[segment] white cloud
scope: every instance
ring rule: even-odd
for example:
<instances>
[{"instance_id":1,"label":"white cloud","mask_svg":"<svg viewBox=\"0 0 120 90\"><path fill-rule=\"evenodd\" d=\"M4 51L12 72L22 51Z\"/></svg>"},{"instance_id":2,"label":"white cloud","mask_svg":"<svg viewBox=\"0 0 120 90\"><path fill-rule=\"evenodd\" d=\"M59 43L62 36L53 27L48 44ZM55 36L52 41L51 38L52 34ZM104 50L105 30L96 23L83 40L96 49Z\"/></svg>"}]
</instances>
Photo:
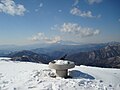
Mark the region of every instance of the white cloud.
<instances>
[{"instance_id":1,"label":"white cloud","mask_svg":"<svg viewBox=\"0 0 120 90\"><path fill-rule=\"evenodd\" d=\"M52 28L51 26L51 30L58 30L59 28L59 27L56 23Z\"/></svg>"},{"instance_id":2,"label":"white cloud","mask_svg":"<svg viewBox=\"0 0 120 90\"><path fill-rule=\"evenodd\" d=\"M54 25L54 29L53 27L52 30L56 30L59 34L56 36L51 36L53 37L48 36L43 33L40 32L33 36L31 37L33 38L30 38L31 41L36 42L47 43L51 44L56 43L60 43L62 41L67 41L65 40L70 41L70 40L72 41L76 40L78 41L85 38L86 37L90 37L95 36L100 34L100 30L87 27L83 27L80 25L76 23L62 23L64 24L57 26L59 25Z\"/></svg>"},{"instance_id":3,"label":"white cloud","mask_svg":"<svg viewBox=\"0 0 120 90\"><path fill-rule=\"evenodd\" d=\"M43 7L43 3L40 3L39 6L40 8Z\"/></svg>"},{"instance_id":4,"label":"white cloud","mask_svg":"<svg viewBox=\"0 0 120 90\"><path fill-rule=\"evenodd\" d=\"M49 37L45 36L45 34L40 32L41 33L38 33L31 38L30 39L30 40L35 41L41 41L45 43L51 43L49 44L55 43L59 43L61 41L61 37L60 36L56 36L52 38L47 38Z\"/></svg>"},{"instance_id":5,"label":"white cloud","mask_svg":"<svg viewBox=\"0 0 120 90\"><path fill-rule=\"evenodd\" d=\"M73 15L82 17L93 18L99 18L101 16L97 15L99 16L93 16L92 12L90 11L82 11L79 9L75 7L71 9L70 13Z\"/></svg>"},{"instance_id":6,"label":"white cloud","mask_svg":"<svg viewBox=\"0 0 120 90\"><path fill-rule=\"evenodd\" d=\"M36 7L35 12L37 12L43 7L43 3L41 2L37 8Z\"/></svg>"},{"instance_id":7,"label":"white cloud","mask_svg":"<svg viewBox=\"0 0 120 90\"><path fill-rule=\"evenodd\" d=\"M52 38L45 38L45 42L48 43L52 44L53 43L59 43L61 41L61 37L60 36L56 36Z\"/></svg>"},{"instance_id":8,"label":"white cloud","mask_svg":"<svg viewBox=\"0 0 120 90\"><path fill-rule=\"evenodd\" d=\"M17 4L12 0L0 0L0 12L3 12L14 16L15 15L24 15L24 13L26 10L26 9L23 5L19 4Z\"/></svg>"},{"instance_id":9,"label":"white cloud","mask_svg":"<svg viewBox=\"0 0 120 90\"><path fill-rule=\"evenodd\" d=\"M75 23L65 23L61 26L60 31L64 33L76 35L81 37L85 37L97 35L100 33L100 30L97 30L96 28L96 30L92 28L83 27Z\"/></svg>"},{"instance_id":10,"label":"white cloud","mask_svg":"<svg viewBox=\"0 0 120 90\"><path fill-rule=\"evenodd\" d=\"M58 10L58 12L62 12L62 10Z\"/></svg>"},{"instance_id":11,"label":"white cloud","mask_svg":"<svg viewBox=\"0 0 120 90\"><path fill-rule=\"evenodd\" d=\"M99 3L100 3L104 0L87 0L88 3L90 4Z\"/></svg>"},{"instance_id":12,"label":"white cloud","mask_svg":"<svg viewBox=\"0 0 120 90\"><path fill-rule=\"evenodd\" d=\"M40 10L36 8L34 11L37 12Z\"/></svg>"},{"instance_id":13,"label":"white cloud","mask_svg":"<svg viewBox=\"0 0 120 90\"><path fill-rule=\"evenodd\" d=\"M76 6L79 2L79 0L74 0L74 2L73 6Z\"/></svg>"},{"instance_id":14,"label":"white cloud","mask_svg":"<svg viewBox=\"0 0 120 90\"><path fill-rule=\"evenodd\" d=\"M36 41L43 40L45 37L44 33L40 33L42 32L38 33L31 38L32 41Z\"/></svg>"}]
</instances>

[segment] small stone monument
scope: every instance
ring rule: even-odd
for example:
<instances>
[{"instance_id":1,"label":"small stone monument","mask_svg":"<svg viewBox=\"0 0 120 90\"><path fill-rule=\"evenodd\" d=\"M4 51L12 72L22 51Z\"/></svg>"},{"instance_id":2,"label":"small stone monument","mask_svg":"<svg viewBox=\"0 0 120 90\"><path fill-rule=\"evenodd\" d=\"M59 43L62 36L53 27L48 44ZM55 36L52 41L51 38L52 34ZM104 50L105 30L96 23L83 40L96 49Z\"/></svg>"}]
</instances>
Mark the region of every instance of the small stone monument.
<instances>
[{"instance_id":1,"label":"small stone monument","mask_svg":"<svg viewBox=\"0 0 120 90\"><path fill-rule=\"evenodd\" d=\"M68 69L74 68L75 66L74 62L69 61L65 60L55 60L51 62L49 62L49 66L51 69L55 69L56 71L56 76L59 77L64 77L64 78L68 76Z\"/></svg>"}]
</instances>

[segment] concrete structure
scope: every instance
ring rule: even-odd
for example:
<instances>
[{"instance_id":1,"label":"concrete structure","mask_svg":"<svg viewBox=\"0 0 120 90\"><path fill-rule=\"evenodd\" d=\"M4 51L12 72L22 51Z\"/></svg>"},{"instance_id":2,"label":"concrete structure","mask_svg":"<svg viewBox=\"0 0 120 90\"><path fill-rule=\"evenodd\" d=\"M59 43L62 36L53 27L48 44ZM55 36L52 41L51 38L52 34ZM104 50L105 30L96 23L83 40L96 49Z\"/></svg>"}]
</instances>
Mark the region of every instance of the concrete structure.
<instances>
[{"instance_id":1,"label":"concrete structure","mask_svg":"<svg viewBox=\"0 0 120 90\"><path fill-rule=\"evenodd\" d=\"M76 67L75 66L74 62L61 60L55 60L49 63L49 66L51 69L55 69L56 71L56 76L59 77L67 77L68 75L68 69L72 68Z\"/></svg>"}]
</instances>

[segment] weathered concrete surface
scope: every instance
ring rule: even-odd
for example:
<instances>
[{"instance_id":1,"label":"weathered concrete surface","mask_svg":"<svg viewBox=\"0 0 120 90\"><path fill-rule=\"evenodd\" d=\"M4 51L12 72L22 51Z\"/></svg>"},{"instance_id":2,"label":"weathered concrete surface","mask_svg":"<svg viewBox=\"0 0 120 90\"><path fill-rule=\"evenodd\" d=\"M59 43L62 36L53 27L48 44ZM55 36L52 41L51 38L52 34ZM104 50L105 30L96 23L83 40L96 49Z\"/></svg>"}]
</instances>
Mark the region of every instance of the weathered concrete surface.
<instances>
[{"instance_id":1,"label":"weathered concrete surface","mask_svg":"<svg viewBox=\"0 0 120 90\"><path fill-rule=\"evenodd\" d=\"M55 69L56 71L56 76L59 77L67 77L68 75L68 69L74 68L75 66L74 62L67 61L70 63L66 64L64 64L60 65L62 64L57 64L54 62L55 63L51 62L50 61L49 66L51 69Z\"/></svg>"}]
</instances>

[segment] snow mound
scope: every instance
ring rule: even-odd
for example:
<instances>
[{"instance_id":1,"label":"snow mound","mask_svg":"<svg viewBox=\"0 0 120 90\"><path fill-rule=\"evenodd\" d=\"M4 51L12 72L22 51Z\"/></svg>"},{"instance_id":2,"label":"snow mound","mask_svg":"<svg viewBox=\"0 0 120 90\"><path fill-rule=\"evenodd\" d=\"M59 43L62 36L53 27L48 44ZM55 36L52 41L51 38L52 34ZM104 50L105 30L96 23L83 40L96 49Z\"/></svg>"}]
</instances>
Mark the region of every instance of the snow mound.
<instances>
[{"instance_id":1,"label":"snow mound","mask_svg":"<svg viewBox=\"0 0 120 90\"><path fill-rule=\"evenodd\" d=\"M72 63L72 62L64 60L54 60L55 64L62 65L63 65L67 64Z\"/></svg>"},{"instance_id":2,"label":"snow mound","mask_svg":"<svg viewBox=\"0 0 120 90\"><path fill-rule=\"evenodd\" d=\"M25 62L20 62L4 61L0 61L0 90L120 90L120 71L119 69L101 68L93 67L81 66L77 66L73 69L70 69L69 71L69 75L73 78L66 78L68 79L60 78L51 77L52 74L54 77L54 71L50 69L49 69L48 65L42 64L33 63Z\"/></svg>"}]
</instances>

